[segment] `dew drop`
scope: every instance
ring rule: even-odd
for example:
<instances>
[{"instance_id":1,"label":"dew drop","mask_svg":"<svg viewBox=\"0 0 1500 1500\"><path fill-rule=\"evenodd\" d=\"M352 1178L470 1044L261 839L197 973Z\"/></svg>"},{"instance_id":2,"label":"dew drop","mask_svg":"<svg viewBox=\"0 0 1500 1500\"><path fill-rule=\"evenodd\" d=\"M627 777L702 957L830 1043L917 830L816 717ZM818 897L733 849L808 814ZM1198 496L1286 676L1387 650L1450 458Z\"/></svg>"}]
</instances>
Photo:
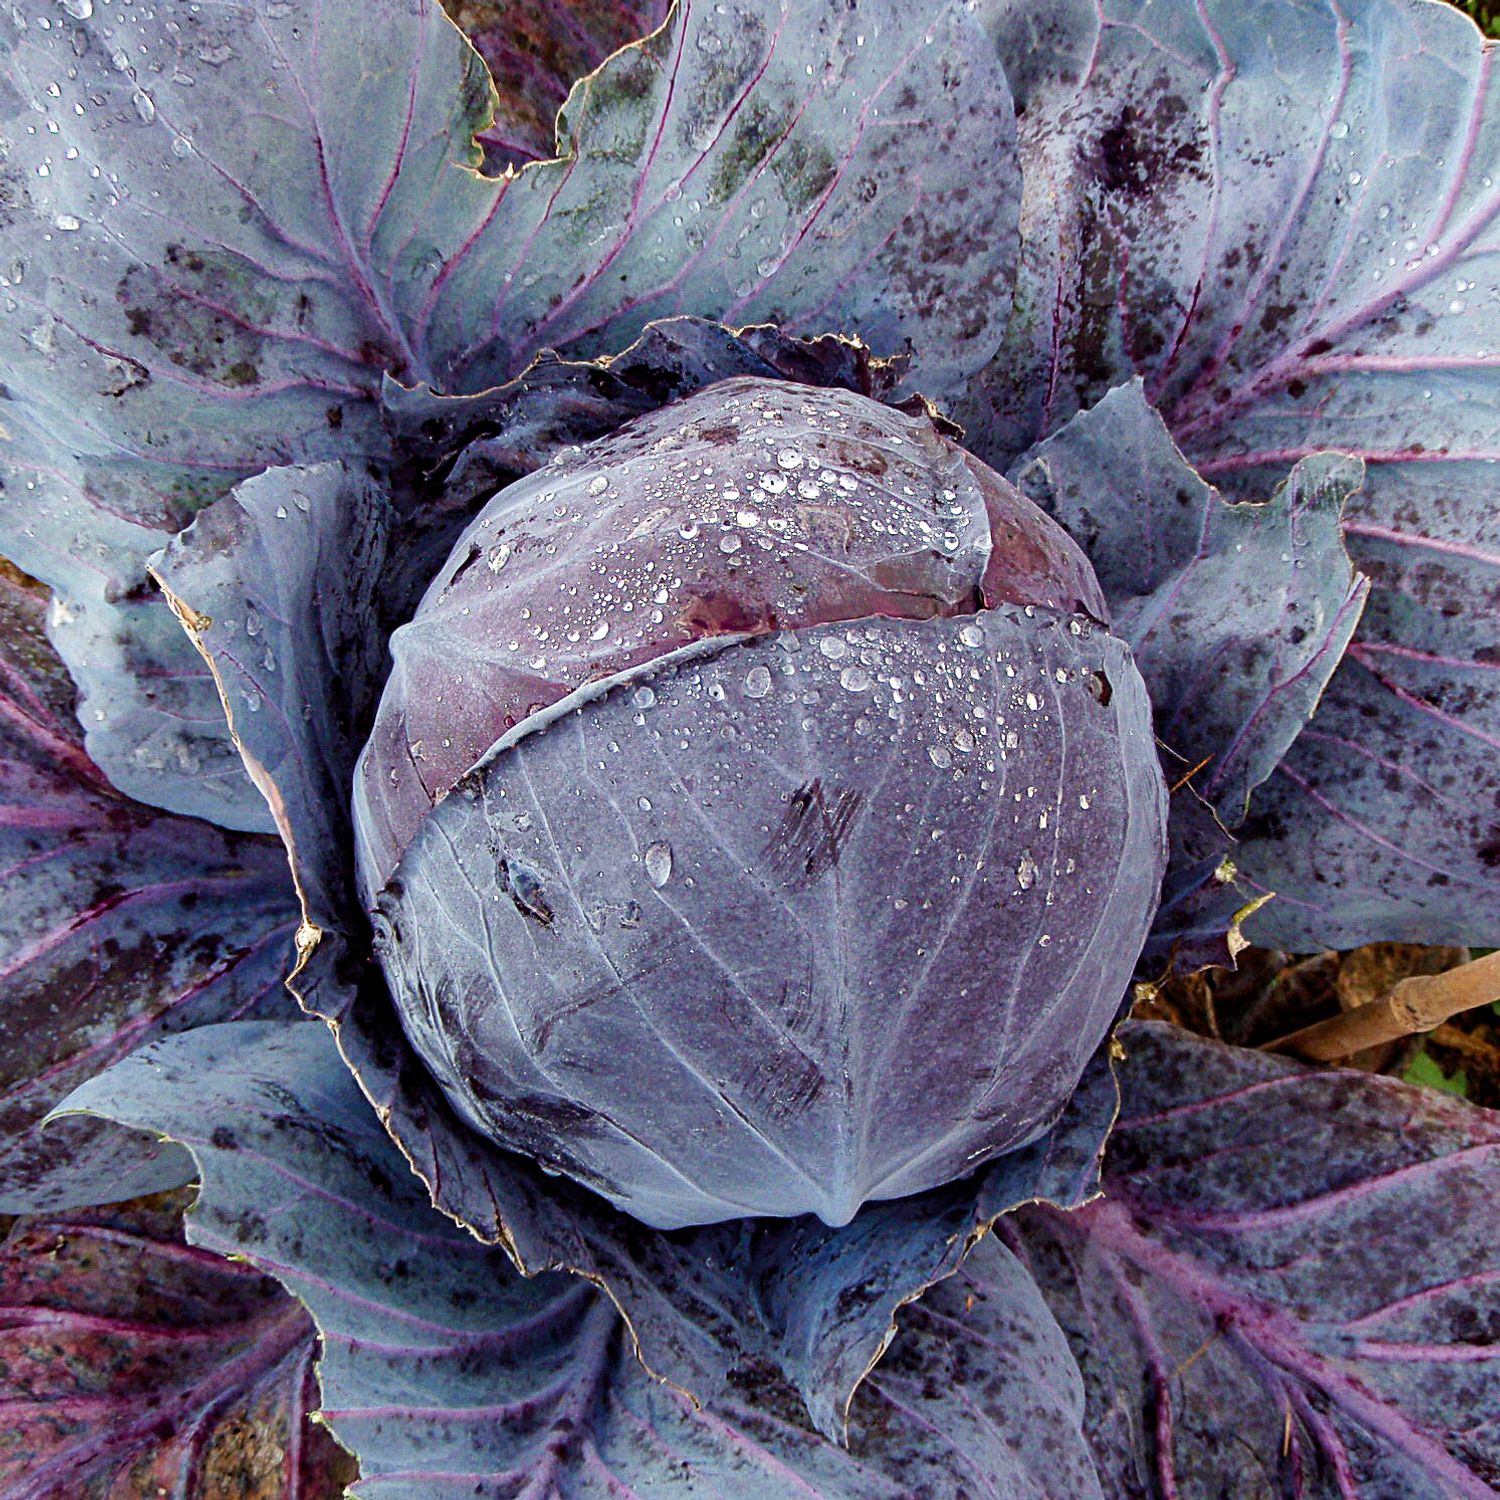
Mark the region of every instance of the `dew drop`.
<instances>
[{"instance_id":1,"label":"dew drop","mask_svg":"<svg viewBox=\"0 0 1500 1500\"><path fill-rule=\"evenodd\" d=\"M631 696L636 707L643 709L651 708L656 703L656 694L651 687L643 685L636 688Z\"/></svg>"},{"instance_id":2,"label":"dew drop","mask_svg":"<svg viewBox=\"0 0 1500 1500\"><path fill-rule=\"evenodd\" d=\"M763 665L756 665L748 671L744 680L744 691L751 699L760 699L765 697L771 689L771 678L769 670Z\"/></svg>"},{"instance_id":3,"label":"dew drop","mask_svg":"<svg viewBox=\"0 0 1500 1500\"><path fill-rule=\"evenodd\" d=\"M840 675L840 685L846 690L852 692L862 692L868 690L873 683L870 675L862 666L851 665L843 669Z\"/></svg>"},{"instance_id":4,"label":"dew drop","mask_svg":"<svg viewBox=\"0 0 1500 1500\"><path fill-rule=\"evenodd\" d=\"M952 763L952 756L948 749L943 745L929 746L927 753L932 764L940 769L948 769Z\"/></svg>"},{"instance_id":5,"label":"dew drop","mask_svg":"<svg viewBox=\"0 0 1500 1500\"><path fill-rule=\"evenodd\" d=\"M1016 878L1019 889L1023 891L1031 889L1036 879L1038 868L1032 856L1028 851L1023 853L1016 870Z\"/></svg>"},{"instance_id":6,"label":"dew drop","mask_svg":"<svg viewBox=\"0 0 1500 1500\"><path fill-rule=\"evenodd\" d=\"M960 627L958 634L960 642L967 647L978 648L984 644L984 634L982 628L972 622Z\"/></svg>"},{"instance_id":7,"label":"dew drop","mask_svg":"<svg viewBox=\"0 0 1500 1500\"><path fill-rule=\"evenodd\" d=\"M133 94L132 101L136 114L143 123L150 124L156 119L156 109L154 103L145 91L137 89Z\"/></svg>"},{"instance_id":8,"label":"dew drop","mask_svg":"<svg viewBox=\"0 0 1500 1500\"><path fill-rule=\"evenodd\" d=\"M657 841L647 846L644 852L644 864L649 881L657 889L664 887L671 878L673 861L673 856L670 844L664 841Z\"/></svg>"}]
</instances>

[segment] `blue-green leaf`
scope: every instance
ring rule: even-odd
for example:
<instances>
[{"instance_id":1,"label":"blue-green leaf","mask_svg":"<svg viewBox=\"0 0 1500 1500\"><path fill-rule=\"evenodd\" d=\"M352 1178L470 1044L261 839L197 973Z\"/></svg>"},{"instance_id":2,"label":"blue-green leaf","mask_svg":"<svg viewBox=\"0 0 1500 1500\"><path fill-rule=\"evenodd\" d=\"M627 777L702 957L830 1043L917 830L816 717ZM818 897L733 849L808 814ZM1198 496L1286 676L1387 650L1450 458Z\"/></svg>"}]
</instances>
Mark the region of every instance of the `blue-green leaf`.
<instances>
[{"instance_id":1,"label":"blue-green leaf","mask_svg":"<svg viewBox=\"0 0 1500 1500\"><path fill-rule=\"evenodd\" d=\"M697 1411L681 1394L650 1379L633 1357L615 1309L583 1279L555 1273L520 1279L499 1249L483 1246L436 1214L320 1030L246 1024L208 1029L152 1047L77 1092L67 1104L170 1133L191 1147L205 1184L188 1222L190 1240L268 1269L309 1306L322 1332L321 1380L326 1421L361 1462L357 1495L389 1500L524 1494L529 1485L566 1499L631 1491L663 1500L708 1494L767 1500L814 1494L829 1500L961 1499L1048 1500L1101 1494L1079 1430L1083 1394L1076 1367L1034 1287L1007 1251L986 1240L958 1273L907 1314L893 1350L860 1391L848 1452L802 1426L773 1374L747 1365L724 1398Z\"/></svg>"}]
</instances>

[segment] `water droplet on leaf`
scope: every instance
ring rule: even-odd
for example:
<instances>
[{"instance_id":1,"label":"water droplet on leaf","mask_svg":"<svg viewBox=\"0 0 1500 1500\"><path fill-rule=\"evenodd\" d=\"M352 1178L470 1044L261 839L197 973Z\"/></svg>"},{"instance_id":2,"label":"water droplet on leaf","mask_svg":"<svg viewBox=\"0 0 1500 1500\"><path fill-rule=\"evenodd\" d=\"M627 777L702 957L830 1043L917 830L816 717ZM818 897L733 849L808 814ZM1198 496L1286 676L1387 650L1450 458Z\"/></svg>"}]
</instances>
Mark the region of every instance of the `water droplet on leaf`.
<instances>
[{"instance_id":1,"label":"water droplet on leaf","mask_svg":"<svg viewBox=\"0 0 1500 1500\"><path fill-rule=\"evenodd\" d=\"M648 845L644 853L644 863L647 875L653 887L660 889L666 885L672 875L673 856L670 844L664 841L658 841Z\"/></svg>"}]
</instances>

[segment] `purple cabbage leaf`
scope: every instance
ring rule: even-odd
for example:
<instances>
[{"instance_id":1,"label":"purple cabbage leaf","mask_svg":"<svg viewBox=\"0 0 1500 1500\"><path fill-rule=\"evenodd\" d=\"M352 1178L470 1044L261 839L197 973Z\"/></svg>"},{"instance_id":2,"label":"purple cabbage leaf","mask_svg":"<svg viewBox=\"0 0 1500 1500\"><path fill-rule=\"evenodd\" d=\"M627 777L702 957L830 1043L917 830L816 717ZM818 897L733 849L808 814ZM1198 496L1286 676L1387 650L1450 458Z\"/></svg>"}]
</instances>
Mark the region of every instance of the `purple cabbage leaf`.
<instances>
[{"instance_id":1,"label":"purple cabbage leaf","mask_svg":"<svg viewBox=\"0 0 1500 1500\"><path fill-rule=\"evenodd\" d=\"M1085 1500L1102 1493L1080 1430L1083 1390L1070 1351L1028 1276L991 1236L957 1273L904 1315L894 1348L856 1396L848 1450L801 1425L795 1401L772 1373L749 1365L720 1399L699 1408L640 1369L611 1304L581 1278L552 1274L520 1279L499 1249L482 1245L434 1212L322 1032L311 1046L301 1030L265 1023L203 1029L147 1048L79 1089L67 1105L169 1133L192 1149L205 1185L186 1222L189 1241L269 1271L309 1307L322 1333L322 1417L361 1463L355 1494L373 1500L436 1500L470 1494L519 1495L538 1485L561 1497L631 1492L669 1497L715 1493L760 1500L803 1494L834 1500L1051 1500L1062 1493Z\"/></svg>"},{"instance_id":2,"label":"purple cabbage leaf","mask_svg":"<svg viewBox=\"0 0 1500 1500\"><path fill-rule=\"evenodd\" d=\"M1364 478L1360 461L1334 454L1303 457L1267 500L1230 504L1191 468L1176 447L1137 379L1112 391L1018 461L1011 478L1091 554L1111 611L1113 629L1130 645L1151 697L1155 732L1173 789L1172 860L1148 952L1171 952L1179 965L1232 961L1254 902L1275 899L1253 866L1240 870L1233 836L1252 805L1252 794L1270 777L1313 714L1356 628L1370 585L1351 565L1341 535L1340 514Z\"/></svg>"},{"instance_id":3,"label":"purple cabbage leaf","mask_svg":"<svg viewBox=\"0 0 1500 1500\"><path fill-rule=\"evenodd\" d=\"M1493 656L1500 518L1496 503L1496 261L1500 192L1492 170L1500 144L1488 49L1473 23L1447 4L1368 0L1318 7L1201 2L987 0L985 14L1018 100L1023 183L1021 268L1005 343L956 411L977 454L1001 467L1135 375L1188 461L1231 499L1265 499L1296 461L1329 449L1363 459L1367 478L1343 513L1348 549L1373 586L1360 626L1314 720L1261 791L1238 836L1237 862L1278 895L1245 925L1254 940L1299 950L1386 940L1491 944L1500 939L1499 694Z\"/></svg>"},{"instance_id":4,"label":"purple cabbage leaf","mask_svg":"<svg viewBox=\"0 0 1500 1500\"><path fill-rule=\"evenodd\" d=\"M1025 456L1012 477L1090 553L1111 611L1112 629L1129 643L1150 694L1157 737L1177 768L1199 768L1192 789L1231 830L1244 819L1253 790L1268 778L1310 717L1354 630L1370 584L1352 568L1341 537L1340 513L1364 477L1361 463L1336 454L1309 456L1264 501L1229 504L1183 460L1137 381L1114 390Z\"/></svg>"},{"instance_id":5,"label":"purple cabbage leaf","mask_svg":"<svg viewBox=\"0 0 1500 1500\"><path fill-rule=\"evenodd\" d=\"M0 1444L0 1484L14 1500L97 1495L215 1500L230 1494L268 1500L333 1500L353 1474L349 1458L313 1418L320 1401L314 1369L318 1338L310 1315L269 1276L183 1242L180 1212L169 1199L22 1220L0 1246L0 1380L5 1391L6 1432Z\"/></svg>"},{"instance_id":6,"label":"purple cabbage leaf","mask_svg":"<svg viewBox=\"0 0 1500 1500\"><path fill-rule=\"evenodd\" d=\"M413 335L443 388L466 391L511 375L543 344L597 353L626 343L648 320L679 313L709 315L731 324L771 320L788 331L859 333L881 354L912 347L915 377L936 397L958 387L999 344L1015 264L1014 208L1019 195L1009 94L992 47L966 7L955 1L859 16L837 1L739 0L725 8L681 0L658 31L616 54L572 89L559 114L559 156L501 180L467 178L451 186L452 221L427 225L421 241L436 270L430 290L410 300Z\"/></svg>"},{"instance_id":7,"label":"purple cabbage leaf","mask_svg":"<svg viewBox=\"0 0 1500 1500\"><path fill-rule=\"evenodd\" d=\"M296 1009L282 982L291 959L298 914L282 851L267 838L238 834L135 804L113 789L84 752L74 710L74 686L44 635L45 592L12 571L0 572L0 865L8 872L0 921L0 969L7 1000L0 1014L0 1213L44 1212L130 1197L178 1185L191 1177L191 1164L179 1149L101 1122L70 1119L43 1126L46 1113L74 1086L146 1041L187 1027L242 1018L294 1017Z\"/></svg>"},{"instance_id":8,"label":"purple cabbage leaf","mask_svg":"<svg viewBox=\"0 0 1500 1500\"><path fill-rule=\"evenodd\" d=\"M1439 1093L1353 1070L1313 1071L1266 1054L1223 1046L1156 1022L1123 1027L1122 1114L1108 1153L1103 1197L1072 1214L1032 1206L1002 1221L1001 1235L1034 1276L1074 1347L1089 1392L1086 1426L1106 1495L1294 1494L1317 1500L1490 1500L1500 1489L1500 1248L1493 1230L1493 1206L1500 1188L1500 1116Z\"/></svg>"},{"instance_id":9,"label":"purple cabbage leaf","mask_svg":"<svg viewBox=\"0 0 1500 1500\"><path fill-rule=\"evenodd\" d=\"M1496 122L1488 52L1467 20L1428 0L941 0L926 6L811 0L579 0L512 8L431 0L134 7L66 0L0 23L0 554L0 607L0 973L0 1213L30 1213L0 1256L0 1364L23 1428L0 1448L19 1485L234 1487L223 1434L260 1421L284 1436L268 1494L334 1483L337 1455L303 1434L313 1345L299 1304L204 1252L245 1258L301 1299L322 1336L318 1402L375 1496L677 1494L876 1500L1271 1494L1381 1500L1500 1495L1495 1115L1376 1076L1322 1072L1117 1018L1134 965L1229 963L1246 944L1500 941L1500 745ZM76 1212L197 1176L185 1247L155 1210Z\"/></svg>"},{"instance_id":10,"label":"purple cabbage leaf","mask_svg":"<svg viewBox=\"0 0 1500 1500\"><path fill-rule=\"evenodd\" d=\"M591 688L522 723L427 816L381 899L376 942L413 1044L459 1114L483 1133L585 1183L646 1223L670 1228L751 1214L817 1214L833 1226L849 1222L863 1202L926 1191L1034 1138L1054 1118L1115 1016L1160 878L1152 811L1160 796L1145 700L1118 641L1016 608L950 621L870 621L739 643ZM966 779L931 774L965 756L969 723L1020 736L1005 762L981 745ZM904 702L891 677L932 684ZM863 816L867 786L881 799ZM1114 684L1108 706L1094 684Z\"/></svg>"}]
</instances>

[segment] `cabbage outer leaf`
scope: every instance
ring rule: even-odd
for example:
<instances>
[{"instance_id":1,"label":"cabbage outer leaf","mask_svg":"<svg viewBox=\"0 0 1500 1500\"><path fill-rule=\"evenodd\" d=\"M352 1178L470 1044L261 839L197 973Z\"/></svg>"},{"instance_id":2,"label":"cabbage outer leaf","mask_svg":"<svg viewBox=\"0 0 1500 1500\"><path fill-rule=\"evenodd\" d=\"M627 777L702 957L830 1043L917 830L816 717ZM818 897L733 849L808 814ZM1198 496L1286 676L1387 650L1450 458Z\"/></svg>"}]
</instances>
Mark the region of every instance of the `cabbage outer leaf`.
<instances>
[{"instance_id":1,"label":"cabbage outer leaf","mask_svg":"<svg viewBox=\"0 0 1500 1500\"><path fill-rule=\"evenodd\" d=\"M1107 1496L1295 1493L1311 1500L1492 1500L1500 1474L1500 1247L1493 1232L1493 1206L1500 1188L1500 1115L1427 1090L1351 1070L1311 1071L1265 1054L1227 1047L1157 1023L1122 1028L1124 1105L1106 1168L1104 1197L1073 1215L1031 1207L1004 1221L1004 1237L1034 1274L1078 1355L1088 1391L1087 1428Z\"/></svg>"},{"instance_id":2,"label":"cabbage outer leaf","mask_svg":"<svg viewBox=\"0 0 1500 1500\"><path fill-rule=\"evenodd\" d=\"M1187 464L1137 379L1110 392L1016 462L1011 477L1087 550L1108 600L1115 632L1130 643L1150 694L1157 738L1172 791L1171 862L1148 953L1172 953L1179 967L1230 962L1247 941L1240 926L1273 895L1257 862L1257 839L1241 858L1232 833L1243 824L1254 793L1273 774L1317 707L1353 635L1371 585L1351 567L1339 519L1364 475L1361 461L1332 453L1302 458L1268 500L1230 504Z\"/></svg>"},{"instance_id":3,"label":"cabbage outer leaf","mask_svg":"<svg viewBox=\"0 0 1500 1500\"><path fill-rule=\"evenodd\" d=\"M435 1500L476 1494L514 1494L539 1483L566 1500L624 1489L665 1499L713 1491L758 1500L812 1493L834 1500L897 1500L917 1492L934 1499L1047 1500L1062 1494L1090 1500L1102 1494L1079 1431L1083 1395L1075 1363L1035 1289L1008 1251L987 1239L954 1277L906 1315L894 1352L859 1393L848 1451L802 1427L773 1375L749 1368L724 1398L697 1411L683 1395L650 1379L631 1355L621 1321L604 1298L578 1278L553 1274L520 1279L499 1250L482 1244L435 1214L322 1032L299 1027L243 1024L200 1031L153 1046L84 1086L67 1104L173 1134L194 1152L205 1186L187 1221L190 1241L267 1269L308 1305L322 1334L321 1380L325 1421L361 1461L356 1494L375 1500Z\"/></svg>"},{"instance_id":4,"label":"cabbage outer leaf","mask_svg":"<svg viewBox=\"0 0 1500 1500\"><path fill-rule=\"evenodd\" d=\"M353 1465L325 1430L309 1419L319 1399L315 1376L316 1330L308 1313L268 1276L183 1243L180 1216L168 1203L153 1202L26 1220L0 1247L0 1379L6 1392L7 1427L0 1453L0 1479L11 1496L163 1496L192 1500L252 1494L259 1500L330 1500L342 1492Z\"/></svg>"},{"instance_id":5,"label":"cabbage outer leaf","mask_svg":"<svg viewBox=\"0 0 1500 1500\"><path fill-rule=\"evenodd\" d=\"M485 149L487 174L496 176L507 166L551 157L556 149L556 116L575 80L594 70L611 53L657 29L670 11L670 0L552 0L546 4L513 5L503 0L445 0L444 8L466 34L487 65L498 92L494 119L476 136Z\"/></svg>"},{"instance_id":6,"label":"cabbage outer leaf","mask_svg":"<svg viewBox=\"0 0 1500 1500\"><path fill-rule=\"evenodd\" d=\"M75 718L73 684L44 636L45 590L0 570L0 866L10 873L0 914L0 969L5 981L5 1004L0 1010L0 1213L36 1213L131 1197L177 1185L191 1177L191 1163L179 1149L98 1121L67 1120L42 1128L43 1117L70 1088L143 1043L171 1031L244 1017L295 1017L297 1010L282 981L290 965L297 910L282 851L273 842L158 812L120 797L85 753Z\"/></svg>"},{"instance_id":7,"label":"cabbage outer leaf","mask_svg":"<svg viewBox=\"0 0 1500 1500\"><path fill-rule=\"evenodd\" d=\"M952 1271L984 1225L1018 1201L1038 1197L1072 1205L1094 1191L1097 1155L1114 1114L1114 1087L1100 1058L1054 1131L973 1181L897 1205L882 1206L844 1233L799 1220L774 1223L684 1237L658 1235L608 1207L603 1201L493 1146L460 1121L405 1043L385 985L362 957L367 939L352 894L346 806L331 791L346 781L379 675L360 681L359 656L339 643L364 639L391 578L392 568L350 567L347 559L379 556L378 534L393 526L401 544L386 549L392 567L407 553L411 523L395 520L367 482L329 465L311 472L278 471L258 478L209 512L154 564L221 679L241 743L271 790L285 824L304 901L303 962L294 984L309 1009L335 1023L341 1049L396 1139L443 1208L490 1242L501 1242L528 1272L567 1267L605 1284L626 1312L649 1367L700 1394L717 1389L728 1366L746 1350L783 1364L825 1431L840 1432L850 1393L885 1343L897 1306ZM636 389L706 378L693 350L726 354L722 329L678 323L662 326L608 367L612 387L595 365L571 366L572 387L545 361L529 390L512 389L502 403L512 420L492 440L512 463L540 429L557 439L552 423L581 407L571 391L613 390L634 401ZM754 332L743 335L728 369L746 370L744 338L778 361L821 359L833 351ZM461 444L465 430L452 398L424 397L416 408L446 413ZM862 1295L838 1300L837 1291L857 1283Z\"/></svg>"},{"instance_id":8,"label":"cabbage outer leaf","mask_svg":"<svg viewBox=\"0 0 1500 1500\"><path fill-rule=\"evenodd\" d=\"M212 687L149 593L144 559L237 480L276 464L388 457L374 399L383 375L469 392L520 373L541 345L619 346L657 315L686 312L863 330L888 353L919 347L934 390L979 368L998 343L1014 257L1015 131L993 51L958 0L861 24L833 0L808 8L745 0L720 8L685 0L663 32L609 61L570 95L560 157L501 178L481 176L475 134L493 115L493 88L482 61L432 0L322 0L310 10L271 0L124 13L88 3L5 17L0 106L8 150L0 169L0 277L6 302L0 373L8 397L0 424L0 549L56 590L75 628L53 633L85 692L90 754L133 797L245 830L271 827L215 720ZM971 190L979 174L1000 182L1005 210Z\"/></svg>"},{"instance_id":9,"label":"cabbage outer leaf","mask_svg":"<svg viewBox=\"0 0 1500 1500\"><path fill-rule=\"evenodd\" d=\"M1364 459L1367 482L1343 516L1350 551L1373 585L1363 620L1314 720L1258 794L1236 858L1278 897L1245 922L1254 941L1301 949L1389 940L1489 945L1500 941L1500 697L1493 622L1500 607L1500 509L1495 502L1500 443L1500 175L1500 120L1489 52L1474 24L1452 7L1420 0L1349 0L1318 7L1286 0L1058 0L984 0L1020 110L1023 256L1011 322L1001 351L959 412L976 452L1000 467L1135 374L1190 463L1233 497L1264 498L1297 460L1331 449Z\"/></svg>"}]
</instances>

